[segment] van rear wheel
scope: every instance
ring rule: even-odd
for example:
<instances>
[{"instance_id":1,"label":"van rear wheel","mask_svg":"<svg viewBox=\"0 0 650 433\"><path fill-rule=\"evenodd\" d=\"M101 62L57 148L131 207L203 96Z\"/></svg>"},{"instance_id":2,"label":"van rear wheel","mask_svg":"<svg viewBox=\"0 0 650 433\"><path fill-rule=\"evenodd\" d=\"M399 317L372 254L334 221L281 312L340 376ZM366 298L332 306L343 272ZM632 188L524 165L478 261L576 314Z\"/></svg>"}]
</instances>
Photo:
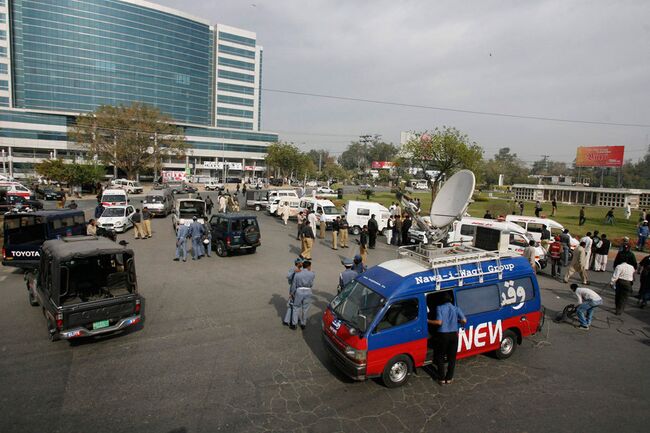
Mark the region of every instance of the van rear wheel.
<instances>
[{"instance_id":1,"label":"van rear wheel","mask_svg":"<svg viewBox=\"0 0 650 433\"><path fill-rule=\"evenodd\" d=\"M360 227L358 226L353 226L352 229L352 234L355 235L359 235L361 231Z\"/></svg>"},{"instance_id":2,"label":"van rear wheel","mask_svg":"<svg viewBox=\"0 0 650 433\"><path fill-rule=\"evenodd\" d=\"M409 380L409 375L413 368L412 363L409 357L405 355L399 355L389 361L386 365L382 374L382 380L385 386L389 388L395 388L403 385Z\"/></svg>"},{"instance_id":3,"label":"van rear wheel","mask_svg":"<svg viewBox=\"0 0 650 433\"><path fill-rule=\"evenodd\" d=\"M518 339L516 334L511 330L506 330L503 335L500 345L499 349L495 350L495 354L498 359L506 359L510 357L516 350L517 344Z\"/></svg>"},{"instance_id":4,"label":"van rear wheel","mask_svg":"<svg viewBox=\"0 0 650 433\"><path fill-rule=\"evenodd\" d=\"M259 211L261 210L261 206L258 204L259 205L255 205L255 211Z\"/></svg>"}]
</instances>

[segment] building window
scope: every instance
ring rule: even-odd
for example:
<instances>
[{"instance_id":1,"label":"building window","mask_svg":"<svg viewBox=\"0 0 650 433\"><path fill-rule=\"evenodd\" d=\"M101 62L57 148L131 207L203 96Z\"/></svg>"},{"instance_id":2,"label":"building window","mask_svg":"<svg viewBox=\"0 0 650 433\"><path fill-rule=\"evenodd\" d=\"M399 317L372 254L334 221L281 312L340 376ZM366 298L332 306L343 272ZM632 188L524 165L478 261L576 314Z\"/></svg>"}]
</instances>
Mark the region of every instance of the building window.
<instances>
[{"instance_id":1,"label":"building window","mask_svg":"<svg viewBox=\"0 0 650 433\"><path fill-rule=\"evenodd\" d=\"M0 80L0 90L8 91L9 89L9 82L6 80Z\"/></svg>"},{"instance_id":2,"label":"building window","mask_svg":"<svg viewBox=\"0 0 650 433\"><path fill-rule=\"evenodd\" d=\"M256 43L255 39L253 39L241 36L223 32L218 32L219 39L240 44L248 46L255 47Z\"/></svg>"},{"instance_id":3,"label":"building window","mask_svg":"<svg viewBox=\"0 0 650 433\"><path fill-rule=\"evenodd\" d=\"M0 106L7 107L9 106L9 98L7 97L0 96Z\"/></svg>"},{"instance_id":4,"label":"building window","mask_svg":"<svg viewBox=\"0 0 650 433\"><path fill-rule=\"evenodd\" d=\"M7 48L5 47L0 47L0 57L2 57L6 58L7 56Z\"/></svg>"},{"instance_id":5,"label":"building window","mask_svg":"<svg viewBox=\"0 0 650 433\"><path fill-rule=\"evenodd\" d=\"M235 109L223 107L218 107L217 112L217 114L231 116L247 118L253 119L253 111Z\"/></svg>"},{"instance_id":6,"label":"building window","mask_svg":"<svg viewBox=\"0 0 650 433\"><path fill-rule=\"evenodd\" d=\"M226 91L230 92L239 93L250 95L254 95L254 88L252 87L243 86L227 83L218 82L218 90Z\"/></svg>"},{"instance_id":7,"label":"building window","mask_svg":"<svg viewBox=\"0 0 650 433\"><path fill-rule=\"evenodd\" d=\"M245 62L227 58L219 57L218 60L219 65L233 67L250 71L254 71L255 67L255 63Z\"/></svg>"},{"instance_id":8,"label":"building window","mask_svg":"<svg viewBox=\"0 0 650 433\"><path fill-rule=\"evenodd\" d=\"M226 53L228 54L235 55L252 59L256 58L255 57L255 51L232 47L231 46L219 44L218 47L220 52Z\"/></svg>"},{"instance_id":9,"label":"building window","mask_svg":"<svg viewBox=\"0 0 650 433\"><path fill-rule=\"evenodd\" d=\"M0 74L8 74L8 65L4 63L0 63Z\"/></svg>"},{"instance_id":10,"label":"building window","mask_svg":"<svg viewBox=\"0 0 650 433\"><path fill-rule=\"evenodd\" d=\"M183 85L190 85L190 76L186 74L180 73L174 73L174 79L175 83Z\"/></svg>"},{"instance_id":11,"label":"building window","mask_svg":"<svg viewBox=\"0 0 650 433\"><path fill-rule=\"evenodd\" d=\"M5 30L0 30L0 40L6 40L7 38L7 34Z\"/></svg>"},{"instance_id":12,"label":"building window","mask_svg":"<svg viewBox=\"0 0 650 433\"><path fill-rule=\"evenodd\" d=\"M0 13L0 23L6 23L6 14L4 13Z\"/></svg>"},{"instance_id":13,"label":"building window","mask_svg":"<svg viewBox=\"0 0 650 433\"><path fill-rule=\"evenodd\" d=\"M222 95L218 95L217 100L218 102L238 105L251 106L251 108L254 104L254 100L250 99L234 97L232 96Z\"/></svg>"},{"instance_id":14,"label":"building window","mask_svg":"<svg viewBox=\"0 0 650 433\"><path fill-rule=\"evenodd\" d=\"M222 70L218 70L218 77L223 78L253 83L256 77L253 75L244 74L230 71Z\"/></svg>"},{"instance_id":15,"label":"building window","mask_svg":"<svg viewBox=\"0 0 650 433\"><path fill-rule=\"evenodd\" d=\"M237 129L241 129L252 130L253 128L253 124L248 122L243 122L227 120L218 120L217 122L217 126L220 127Z\"/></svg>"}]
</instances>

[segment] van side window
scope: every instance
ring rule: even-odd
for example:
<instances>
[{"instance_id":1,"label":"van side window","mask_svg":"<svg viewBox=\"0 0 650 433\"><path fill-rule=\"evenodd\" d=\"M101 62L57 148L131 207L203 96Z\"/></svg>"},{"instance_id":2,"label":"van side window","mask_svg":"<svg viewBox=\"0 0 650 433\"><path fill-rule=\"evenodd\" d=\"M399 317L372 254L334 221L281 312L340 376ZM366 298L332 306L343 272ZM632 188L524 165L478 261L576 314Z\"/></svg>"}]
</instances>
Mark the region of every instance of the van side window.
<instances>
[{"instance_id":1,"label":"van side window","mask_svg":"<svg viewBox=\"0 0 650 433\"><path fill-rule=\"evenodd\" d=\"M510 234L510 244L526 248L529 244L528 240L526 238L519 234Z\"/></svg>"},{"instance_id":2,"label":"van side window","mask_svg":"<svg viewBox=\"0 0 650 433\"><path fill-rule=\"evenodd\" d=\"M535 233L542 233L542 224L538 223L529 223L527 229L528 232Z\"/></svg>"},{"instance_id":3,"label":"van side window","mask_svg":"<svg viewBox=\"0 0 650 433\"><path fill-rule=\"evenodd\" d=\"M526 229L526 224L527 223L523 222L514 221L514 223L525 229Z\"/></svg>"},{"instance_id":4,"label":"van side window","mask_svg":"<svg viewBox=\"0 0 650 433\"><path fill-rule=\"evenodd\" d=\"M418 317L418 299L408 299L410 300L398 301L390 306L382 319L375 328L375 332L380 332L387 329L407 323L414 320Z\"/></svg>"},{"instance_id":5,"label":"van side window","mask_svg":"<svg viewBox=\"0 0 650 433\"><path fill-rule=\"evenodd\" d=\"M359 208L357 210L357 215L368 216L370 215L370 211L369 209Z\"/></svg>"},{"instance_id":6,"label":"van side window","mask_svg":"<svg viewBox=\"0 0 650 433\"><path fill-rule=\"evenodd\" d=\"M500 306L515 305L535 298L535 296L532 282L530 278L519 278L521 279L510 280L499 282L498 286L500 294Z\"/></svg>"},{"instance_id":7,"label":"van side window","mask_svg":"<svg viewBox=\"0 0 650 433\"><path fill-rule=\"evenodd\" d=\"M500 303L499 290L496 285L490 285L486 286L483 286L460 290L456 291L456 305L463 311L465 315L472 315L500 309Z\"/></svg>"},{"instance_id":8,"label":"van side window","mask_svg":"<svg viewBox=\"0 0 650 433\"><path fill-rule=\"evenodd\" d=\"M461 227L460 234L462 235L475 237L476 227L471 225L463 224Z\"/></svg>"}]
</instances>

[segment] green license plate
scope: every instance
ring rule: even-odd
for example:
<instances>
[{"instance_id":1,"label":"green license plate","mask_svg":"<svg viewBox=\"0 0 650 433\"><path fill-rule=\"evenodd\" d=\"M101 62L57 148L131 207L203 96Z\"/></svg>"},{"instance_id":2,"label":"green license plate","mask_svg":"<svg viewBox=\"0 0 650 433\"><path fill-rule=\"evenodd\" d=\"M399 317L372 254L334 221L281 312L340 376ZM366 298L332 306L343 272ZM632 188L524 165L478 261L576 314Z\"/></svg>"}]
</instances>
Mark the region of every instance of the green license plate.
<instances>
[{"instance_id":1,"label":"green license plate","mask_svg":"<svg viewBox=\"0 0 650 433\"><path fill-rule=\"evenodd\" d=\"M94 322L93 324L93 330L104 328L109 326L109 320L105 320L103 321Z\"/></svg>"}]
</instances>

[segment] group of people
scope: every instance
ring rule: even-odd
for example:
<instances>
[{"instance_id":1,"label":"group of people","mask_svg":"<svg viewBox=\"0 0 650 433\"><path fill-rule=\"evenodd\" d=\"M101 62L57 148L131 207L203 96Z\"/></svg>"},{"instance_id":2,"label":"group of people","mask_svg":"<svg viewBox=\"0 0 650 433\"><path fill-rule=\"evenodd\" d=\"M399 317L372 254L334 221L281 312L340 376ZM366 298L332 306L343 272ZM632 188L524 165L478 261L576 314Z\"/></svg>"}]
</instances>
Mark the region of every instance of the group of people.
<instances>
[{"instance_id":1,"label":"group of people","mask_svg":"<svg viewBox=\"0 0 650 433\"><path fill-rule=\"evenodd\" d=\"M207 222L204 224L198 222L198 218L194 215L192 223L188 225L179 225L176 232L176 251L174 261L178 261L182 258L185 263L187 259L187 244L190 240L192 251L192 260L198 260L204 256L211 257L212 247L212 237L210 228Z\"/></svg>"}]
</instances>

